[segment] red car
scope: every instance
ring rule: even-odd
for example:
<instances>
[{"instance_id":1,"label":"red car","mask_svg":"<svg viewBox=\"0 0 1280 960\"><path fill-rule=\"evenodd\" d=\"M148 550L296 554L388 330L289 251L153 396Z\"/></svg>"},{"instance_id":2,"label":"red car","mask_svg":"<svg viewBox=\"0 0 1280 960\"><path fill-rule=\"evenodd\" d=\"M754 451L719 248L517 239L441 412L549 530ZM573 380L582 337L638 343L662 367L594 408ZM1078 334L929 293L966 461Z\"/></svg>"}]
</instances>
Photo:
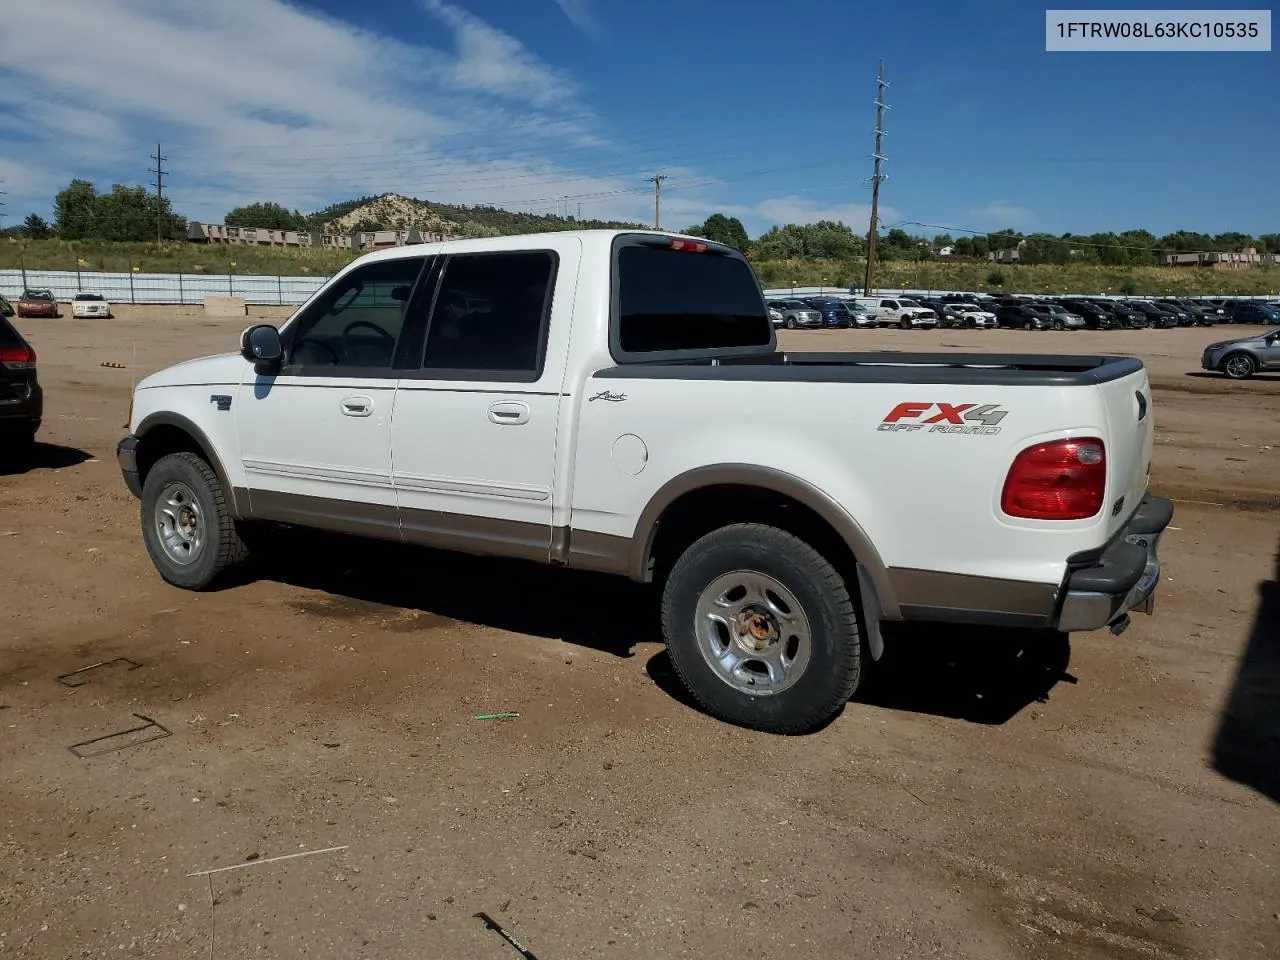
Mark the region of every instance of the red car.
<instances>
[{"instance_id":1,"label":"red car","mask_svg":"<svg viewBox=\"0 0 1280 960\"><path fill-rule=\"evenodd\" d=\"M47 290L26 290L19 299L17 305L17 313L19 317L49 317L58 318L60 315L58 303L51 291Z\"/></svg>"}]
</instances>

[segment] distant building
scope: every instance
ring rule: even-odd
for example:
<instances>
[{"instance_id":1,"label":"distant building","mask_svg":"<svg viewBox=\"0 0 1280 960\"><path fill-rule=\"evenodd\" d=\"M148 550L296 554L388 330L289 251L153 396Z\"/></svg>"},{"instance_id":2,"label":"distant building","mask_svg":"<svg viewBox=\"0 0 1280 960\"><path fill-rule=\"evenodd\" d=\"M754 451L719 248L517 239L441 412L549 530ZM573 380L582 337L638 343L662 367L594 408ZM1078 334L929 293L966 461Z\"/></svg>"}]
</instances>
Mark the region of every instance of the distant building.
<instances>
[{"instance_id":1,"label":"distant building","mask_svg":"<svg viewBox=\"0 0 1280 960\"><path fill-rule=\"evenodd\" d=\"M955 254L955 248L951 245L947 245L941 247L937 252L938 257L949 257Z\"/></svg>"},{"instance_id":2,"label":"distant building","mask_svg":"<svg viewBox=\"0 0 1280 960\"><path fill-rule=\"evenodd\" d=\"M360 231L348 235L254 227L246 227L195 222L188 223L187 238L189 242L211 244L332 248L364 250L382 249L427 242L437 242L447 239L443 233L423 232L416 228L405 230Z\"/></svg>"},{"instance_id":3,"label":"distant building","mask_svg":"<svg viewBox=\"0 0 1280 960\"><path fill-rule=\"evenodd\" d=\"M1261 255L1252 247L1240 252L1197 252L1164 254L1163 261L1166 266L1181 267L1203 267L1222 270L1238 270L1261 265L1265 262L1270 263L1280 262L1275 255Z\"/></svg>"}]
</instances>

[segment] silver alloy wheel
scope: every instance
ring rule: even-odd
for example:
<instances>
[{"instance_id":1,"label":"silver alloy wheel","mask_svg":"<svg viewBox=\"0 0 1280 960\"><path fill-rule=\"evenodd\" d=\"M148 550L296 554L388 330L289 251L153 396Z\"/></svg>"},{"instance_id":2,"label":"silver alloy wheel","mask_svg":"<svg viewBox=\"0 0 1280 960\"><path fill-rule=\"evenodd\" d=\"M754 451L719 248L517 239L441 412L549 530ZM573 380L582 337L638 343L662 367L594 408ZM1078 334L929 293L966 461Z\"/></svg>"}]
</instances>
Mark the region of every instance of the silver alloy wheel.
<instances>
[{"instance_id":1,"label":"silver alloy wheel","mask_svg":"<svg viewBox=\"0 0 1280 960\"><path fill-rule=\"evenodd\" d=\"M1240 379L1248 377L1252 372L1252 362L1248 357L1241 355L1238 355L1228 358L1224 365L1224 370L1229 377Z\"/></svg>"},{"instance_id":2,"label":"silver alloy wheel","mask_svg":"<svg viewBox=\"0 0 1280 960\"><path fill-rule=\"evenodd\" d=\"M161 544L169 558L183 566L193 563L199 555L204 543L203 517L199 503L191 489L184 483L174 481L165 485L156 503L154 519Z\"/></svg>"},{"instance_id":3,"label":"silver alloy wheel","mask_svg":"<svg viewBox=\"0 0 1280 960\"><path fill-rule=\"evenodd\" d=\"M699 651L718 677L737 691L756 696L778 694L790 688L804 673L810 660L812 641L808 619L792 592L771 576L755 571L734 571L719 577L702 590L695 609L695 632Z\"/></svg>"}]
</instances>

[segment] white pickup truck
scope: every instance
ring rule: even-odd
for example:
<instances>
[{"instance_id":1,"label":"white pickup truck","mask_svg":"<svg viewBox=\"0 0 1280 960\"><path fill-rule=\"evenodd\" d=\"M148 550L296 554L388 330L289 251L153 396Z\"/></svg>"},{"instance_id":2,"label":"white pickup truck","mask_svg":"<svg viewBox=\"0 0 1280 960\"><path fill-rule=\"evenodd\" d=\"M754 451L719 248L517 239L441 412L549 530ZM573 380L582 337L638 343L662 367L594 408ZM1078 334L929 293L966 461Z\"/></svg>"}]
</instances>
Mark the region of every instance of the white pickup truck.
<instances>
[{"instance_id":1,"label":"white pickup truck","mask_svg":"<svg viewBox=\"0 0 1280 960\"><path fill-rule=\"evenodd\" d=\"M909 298L895 297L857 297L854 301L875 316L881 325L896 325L903 329L932 329L938 327L938 318L936 312Z\"/></svg>"},{"instance_id":2,"label":"white pickup truck","mask_svg":"<svg viewBox=\"0 0 1280 960\"><path fill-rule=\"evenodd\" d=\"M1159 575L1156 545L1173 505L1146 493L1153 434L1148 376L1138 359L1098 356L780 352L755 275L740 253L705 240L656 232L583 231L418 245L366 254L330 280L281 327L250 326L235 353L180 363L139 382L118 457L127 486L141 500L142 539L162 578L183 588L203 589L246 554L251 531L280 523L606 572L661 585L664 642L684 683L699 703L721 719L777 733L809 730L838 713L883 647L883 621L927 620L1073 630L1125 627L1129 610L1149 612Z\"/></svg>"}]
</instances>

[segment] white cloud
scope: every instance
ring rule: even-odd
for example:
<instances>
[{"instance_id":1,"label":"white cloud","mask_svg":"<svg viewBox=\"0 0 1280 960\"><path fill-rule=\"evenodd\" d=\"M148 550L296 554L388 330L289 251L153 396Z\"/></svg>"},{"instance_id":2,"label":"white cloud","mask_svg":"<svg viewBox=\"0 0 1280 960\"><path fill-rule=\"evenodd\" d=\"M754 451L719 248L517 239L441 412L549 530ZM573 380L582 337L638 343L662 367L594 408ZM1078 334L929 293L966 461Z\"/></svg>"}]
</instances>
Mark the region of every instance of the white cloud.
<instances>
[{"instance_id":1,"label":"white cloud","mask_svg":"<svg viewBox=\"0 0 1280 960\"><path fill-rule=\"evenodd\" d=\"M756 206L757 213L770 225L794 223L799 224L811 223L822 220L840 221L851 227L855 233L862 234L868 232L870 221L870 204L820 204L802 197L791 195L765 200ZM894 208L881 205L878 214L881 226L897 221L901 216Z\"/></svg>"},{"instance_id":2,"label":"white cloud","mask_svg":"<svg viewBox=\"0 0 1280 960\"><path fill-rule=\"evenodd\" d=\"M556 2L568 20L583 33L594 38L600 38L600 29L591 9L590 0L556 0Z\"/></svg>"},{"instance_id":3,"label":"white cloud","mask_svg":"<svg viewBox=\"0 0 1280 960\"><path fill-rule=\"evenodd\" d=\"M973 221L973 226L983 229L996 230L1007 228L1017 229L1027 225L1033 220L1034 214L1027 208L999 199L969 213Z\"/></svg>"},{"instance_id":4,"label":"white cloud","mask_svg":"<svg viewBox=\"0 0 1280 960\"><path fill-rule=\"evenodd\" d=\"M56 71L34 58L0 59L0 177L6 181L9 221L32 209L47 215L54 191L76 175L107 187L111 182L148 183L150 153L159 140L169 160L168 188L178 210L194 219L216 219L235 204L267 198L308 210L361 193L402 192L453 202L497 204L548 212L567 194L571 213L582 201L584 216L644 217L644 183L593 174L593 151L609 146L566 72L543 62L514 38L444 0L419 0L427 22L445 27L442 45L410 44L276 0L61 0L57 4L2 1L7 46L38 50L54 35L66 49L110 51L109 69L95 56L62 58ZM548 159L570 143L587 170L566 168Z\"/></svg>"},{"instance_id":5,"label":"white cloud","mask_svg":"<svg viewBox=\"0 0 1280 960\"><path fill-rule=\"evenodd\" d=\"M527 49L515 38L493 27L474 15L443 0L421 0L422 6L452 28L457 49L457 57L454 67L457 82L464 88L514 100L527 101L544 106L561 104L574 94L574 85L568 75L547 65Z\"/></svg>"}]
</instances>

